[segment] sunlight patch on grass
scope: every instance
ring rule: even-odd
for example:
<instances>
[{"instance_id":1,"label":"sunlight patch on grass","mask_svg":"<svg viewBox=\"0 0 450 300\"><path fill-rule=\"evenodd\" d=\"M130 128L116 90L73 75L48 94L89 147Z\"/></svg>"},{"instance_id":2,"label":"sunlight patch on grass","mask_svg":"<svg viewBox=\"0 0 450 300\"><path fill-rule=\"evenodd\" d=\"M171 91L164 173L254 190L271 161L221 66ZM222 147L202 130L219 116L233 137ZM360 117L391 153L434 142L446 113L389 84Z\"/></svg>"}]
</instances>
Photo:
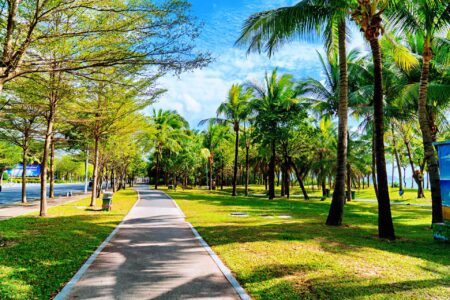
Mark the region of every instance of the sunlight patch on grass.
<instances>
[{"instance_id":1,"label":"sunlight patch on grass","mask_svg":"<svg viewBox=\"0 0 450 300\"><path fill-rule=\"evenodd\" d=\"M84 199L48 209L48 217L42 218L38 217L36 213L7 220L0 222L0 234L2 239L15 242L5 247L0 247L0 299L49 299L57 293L81 266L84 262L119 223L137 200L137 193L132 190L122 190L114 195L112 212L101 211L99 207L93 208L79 209L80 205L89 207L90 199Z\"/></svg>"},{"instance_id":2,"label":"sunlight patch on grass","mask_svg":"<svg viewBox=\"0 0 450 300\"><path fill-rule=\"evenodd\" d=\"M345 206L344 227L331 227L324 225L330 201L307 201L300 199L276 199L272 201L259 197L231 197L227 192L187 190L170 193L183 210L187 217L213 249L230 268L247 291L256 299L428 299L446 299L450 291L449 263L448 258L449 245L434 241L430 229L431 209L407 206L393 206L392 211L399 240L393 242L377 239L377 204L353 201ZM290 214L293 219L263 219L260 214ZM250 217L238 218L230 216L233 211L248 212Z\"/></svg>"}]
</instances>

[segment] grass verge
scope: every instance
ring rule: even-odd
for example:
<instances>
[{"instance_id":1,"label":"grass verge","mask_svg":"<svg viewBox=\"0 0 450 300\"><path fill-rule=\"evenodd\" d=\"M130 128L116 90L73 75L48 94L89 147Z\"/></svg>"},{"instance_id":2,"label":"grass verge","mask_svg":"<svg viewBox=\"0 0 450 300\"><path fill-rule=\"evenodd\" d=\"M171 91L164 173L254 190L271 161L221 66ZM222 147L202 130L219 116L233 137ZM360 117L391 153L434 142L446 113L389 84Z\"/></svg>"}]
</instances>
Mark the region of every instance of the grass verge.
<instances>
[{"instance_id":1,"label":"grass verge","mask_svg":"<svg viewBox=\"0 0 450 300\"><path fill-rule=\"evenodd\" d=\"M344 227L331 227L324 225L331 201L309 200L311 201L278 199L272 201L257 197L230 197L227 193L192 190L169 192L186 214L188 221L192 223L214 250L231 269L245 289L256 299L447 299L450 292L449 255L450 246L433 240L430 228L431 212L429 208L403 206L392 206L395 227L399 239L393 242L377 239L377 203L350 202L345 208ZM250 217L231 217L230 212L248 212ZM290 215L292 219L280 219L279 215Z\"/></svg>"},{"instance_id":2,"label":"grass verge","mask_svg":"<svg viewBox=\"0 0 450 300\"><path fill-rule=\"evenodd\" d=\"M101 243L121 221L137 200L137 193L132 190L122 190L114 195L112 211L108 212L99 211L99 208L89 208L89 198L50 208L48 212L49 217L41 218L34 214L18 217L0 222L0 299L48 299L54 296L74 274Z\"/></svg>"}]
</instances>

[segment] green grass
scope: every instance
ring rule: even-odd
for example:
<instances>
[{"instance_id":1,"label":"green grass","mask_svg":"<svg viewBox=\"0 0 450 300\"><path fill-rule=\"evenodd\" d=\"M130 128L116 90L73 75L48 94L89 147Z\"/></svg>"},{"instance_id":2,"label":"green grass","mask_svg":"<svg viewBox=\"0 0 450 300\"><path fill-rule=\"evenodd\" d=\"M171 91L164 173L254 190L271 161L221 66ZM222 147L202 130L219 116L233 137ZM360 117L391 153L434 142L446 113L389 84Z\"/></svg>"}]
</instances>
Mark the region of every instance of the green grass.
<instances>
[{"instance_id":1,"label":"green grass","mask_svg":"<svg viewBox=\"0 0 450 300\"><path fill-rule=\"evenodd\" d=\"M128 212L137 199L137 193L132 190L122 190L114 195L112 212L105 212L89 208L89 198L48 209L49 217L41 218L34 214L18 217L0 222L0 299L48 299L55 295L75 273L92 253L119 223Z\"/></svg>"},{"instance_id":2,"label":"green grass","mask_svg":"<svg viewBox=\"0 0 450 300\"><path fill-rule=\"evenodd\" d=\"M256 299L447 299L450 292L449 255L450 245L433 240L430 228L431 212L429 208L402 206L397 205L392 208L396 232L399 238L394 242L377 239L377 212L376 203L352 202L345 206L344 227L331 227L324 225L330 200L322 201L315 199L309 201L277 199L272 201L257 197L230 197L228 193L189 190L183 191L169 192L186 214L187 218L230 268L247 291ZM229 216L232 211L248 212L251 216L242 218ZM282 214L292 215L292 219L276 218ZM271 219L261 218L262 213L276 216Z\"/></svg>"},{"instance_id":3,"label":"green grass","mask_svg":"<svg viewBox=\"0 0 450 300\"><path fill-rule=\"evenodd\" d=\"M415 189L405 188L402 196L399 195L399 188L389 188L390 198L391 202L399 202L405 204L424 204L431 205L431 193L429 190L425 190L425 198L417 199L417 190ZM369 199L376 200L376 196L372 185L368 188L362 189L353 189L356 193L356 198L363 199ZM251 185L249 188L249 195L256 194L260 195L264 193L264 185ZM320 199L322 195L321 189L307 187L308 194L311 198L315 198ZM295 188L291 188L291 195L296 199L299 195L303 199L303 194L298 186L293 187ZM238 186L238 193L244 194L244 190L243 186ZM231 191L231 187L225 187L223 191ZM276 187L276 191L279 196L280 190L280 186Z\"/></svg>"}]
</instances>

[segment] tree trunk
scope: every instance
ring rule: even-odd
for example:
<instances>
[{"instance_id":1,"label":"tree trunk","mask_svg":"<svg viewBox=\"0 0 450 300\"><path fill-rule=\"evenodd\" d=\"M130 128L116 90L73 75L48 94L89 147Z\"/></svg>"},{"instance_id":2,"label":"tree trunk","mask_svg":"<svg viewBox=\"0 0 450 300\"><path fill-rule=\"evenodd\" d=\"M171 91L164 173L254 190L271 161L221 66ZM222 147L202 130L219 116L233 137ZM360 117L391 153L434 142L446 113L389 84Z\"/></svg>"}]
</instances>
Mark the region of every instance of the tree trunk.
<instances>
[{"instance_id":1,"label":"tree trunk","mask_svg":"<svg viewBox=\"0 0 450 300\"><path fill-rule=\"evenodd\" d=\"M239 143L239 124L237 121L234 125L235 135L235 146L234 161L233 178L232 196L236 196L237 195L236 191L237 179L238 159Z\"/></svg>"},{"instance_id":2,"label":"tree trunk","mask_svg":"<svg viewBox=\"0 0 450 300\"><path fill-rule=\"evenodd\" d=\"M372 137L372 176L374 191L376 195L377 199L378 199L378 186L376 176L376 158L375 139L375 132L373 132Z\"/></svg>"},{"instance_id":3,"label":"tree trunk","mask_svg":"<svg viewBox=\"0 0 450 300\"><path fill-rule=\"evenodd\" d=\"M399 190L401 191L403 190L402 173L401 166L401 162L399 154L397 149L396 138L395 140L394 130L392 126L391 128L392 134L392 138L394 150L394 154L397 165L398 170L399 182Z\"/></svg>"},{"instance_id":4,"label":"tree trunk","mask_svg":"<svg viewBox=\"0 0 450 300\"><path fill-rule=\"evenodd\" d=\"M49 151L51 140L50 142L53 132L53 109L51 109L50 115L47 122L47 126L45 135L43 151L43 156L41 164L41 176L40 189L41 187L40 194L40 216L46 216L47 208L47 193L46 189L47 177L47 173L48 161Z\"/></svg>"},{"instance_id":5,"label":"tree trunk","mask_svg":"<svg viewBox=\"0 0 450 300\"><path fill-rule=\"evenodd\" d=\"M250 146L246 145L245 169L245 196L248 196L249 177L249 147Z\"/></svg>"},{"instance_id":6,"label":"tree trunk","mask_svg":"<svg viewBox=\"0 0 450 300\"><path fill-rule=\"evenodd\" d=\"M96 203L97 193L98 176L99 158L99 137L95 136L94 150L93 179L91 198L90 207L94 207Z\"/></svg>"},{"instance_id":7,"label":"tree trunk","mask_svg":"<svg viewBox=\"0 0 450 300\"><path fill-rule=\"evenodd\" d=\"M422 72L420 82L418 107L419 121L422 135L425 159L428 165L428 171L430 180L432 199L432 223L442 223L443 221L442 203L440 187L439 167L434 148L432 143L435 140L428 115L427 106L427 91L429 75L430 62L432 58L431 39L426 39L424 47Z\"/></svg>"},{"instance_id":8,"label":"tree trunk","mask_svg":"<svg viewBox=\"0 0 450 300\"><path fill-rule=\"evenodd\" d=\"M221 164L222 162L221 169L221 190L223 190L224 184L224 160L222 156Z\"/></svg>"},{"instance_id":9,"label":"tree trunk","mask_svg":"<svg viewBox=\"0 0 450 300\"><path fill-rule=\"evenodd\" d=\"M305 200L309 200L309 197L305 188L304 183L302 179L301 173L300 175L298 168L292 160L290 156L289 159L290 164L293 168L295 173L301 189Z\"/></svg>"},{"instance_id":10,"label":"tree trunk","mask_svg":"<svg viewBox=\"0 0 450 300\"><path fill-rule=\"evenodd\" d=\"M26 203L27 202L26 193L26 180L27 162L27 149L25 148L23 149L22 158L22 165L23 163L22 172L22 198L22 203Z\"/></svg>"},{"instance_id":11,"label":"tree trunk","mask_svg":"<svg viewBox=\"0 0 450 300\"><path fill-rule=\"evenodd\" d=\"M155 186L155 190L159 189L158 188L159 178L159 171L160 165L159 167L160 161L160 157L159 159L160 154L158 151L156 154L156 171Z\"/></svg>"},{"instance_id":12,"label":"tree trunk","mask_svg":"<svg viewBox=\"0 0 450 300\"><path fill-rule=\"evenodd\" d=\"M49 190L49 198L53 198L55 197L54 193L54 189L55 165L55 142L53 137L52 136L51 143L50 157L49 174L49 179L50 183Z\"/></svg>"},{"instance_id":13,"label":"tree trunk","mask_svg":"<svg viewBox=\"0 0 450 300\"><path fill-rule=\"evenodd\" d=\"M374 71L374 93L373 97L374 113L375 142L376 156L377 179L378 183L378 211L379 209L378 221L379 237L391 240L395 240L395 235L390 206L389 192L386 165L384 143L384 120L383 97L383 83L381 50L378 37L373 37L370 42L373 57Z\"/></svg>"},{"instance_id":14,"label":"tree trunk","mask_svg":"<svg viewBox=\"0 0 450 300\"><path fill-rule=\"evenodd\" d=\"M416 183L418 187L417 192L418 190L417 198L424 198L423 184L421 182L420 177L419 179L420 174L421 173L415 170L415 169L411 151L410 143L405 137L405 139L404 141L406 146L408 158L410 163L412 174L413 179Z\"/></svg>"},{"instance_id":15,"label":"tree trunk","mask_svg":"<svg viewBox=\"0 0 450 300\"><path fill-rule=\"evenodd\" d=\"M338 31L339 63L340 78L339 79L339 98L338 115L339 119L338 130L337 161L334 192L330 208L326 223L328 225L338 226L342 224L343 213L345 198L345 185L347 156L347 148L348 142L347 137L348 133L348 83L346 43L346 28L345 19L341 19L339 23Z\"/></svg>"},{"instance_id":16,"label":"tree trunk","mask_svg":"<svg viewBox=\"0 0 450 300\"><path fill-rule=\"evenodd\" d=\"M350 165L347 161L347 175L346 173L347 181L347 192L346 190L347 196L347 201L352 201L352 196L351 191L352 193L351 178L351 172Z\"/></svg>"},{"instance_id":17,"label":"tree trunk","mask_svg":"<svg viewBox=\"0 0 450 300\"><path fill-rule=\"evenodd\" d=\"M269 164L269 172L268 177L269 191L268 195L270 200L275 198L275 169L276 149L276 143L274 139L271 144L271 156Z\"/></svg>"},{"instance_id":18,"label":"tree trunk","mask_svg":"<svg viewBox=\"0 0 450 300\"><path fill-rule=\"evenodd\" d=\"M211 192L213 183L212 181L213 175L212 176L213 166L213 158L211 155L209 158L209 189Z\"/></svg>"}]
</instances>

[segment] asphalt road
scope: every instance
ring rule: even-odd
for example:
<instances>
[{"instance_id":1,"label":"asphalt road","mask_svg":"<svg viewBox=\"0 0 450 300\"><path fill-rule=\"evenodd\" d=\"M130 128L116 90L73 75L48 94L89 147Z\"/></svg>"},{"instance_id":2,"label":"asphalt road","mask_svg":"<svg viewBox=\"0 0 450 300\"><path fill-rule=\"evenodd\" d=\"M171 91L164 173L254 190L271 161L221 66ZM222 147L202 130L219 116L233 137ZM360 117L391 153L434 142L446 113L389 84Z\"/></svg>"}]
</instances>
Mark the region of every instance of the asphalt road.
<instances>
[{"instance_id":1,"label":"asphalt road","mask_svg":"<svg viewBox=\"0 0 450 300\"><path fill-rule=\"evenodd\" d=\"M0 204L10 204L21 200L21 184L3 184L2 188L2 192L0 192ZM59 196L64 195L71 191L74 193L84 191L84 183L78 183L76 184L55 184L55 196ZM38 199L40 196L40 184L27 184L27 201L32 201ZM49 188L47 185L47 194Z\"/></svg>"}]
</instances>

